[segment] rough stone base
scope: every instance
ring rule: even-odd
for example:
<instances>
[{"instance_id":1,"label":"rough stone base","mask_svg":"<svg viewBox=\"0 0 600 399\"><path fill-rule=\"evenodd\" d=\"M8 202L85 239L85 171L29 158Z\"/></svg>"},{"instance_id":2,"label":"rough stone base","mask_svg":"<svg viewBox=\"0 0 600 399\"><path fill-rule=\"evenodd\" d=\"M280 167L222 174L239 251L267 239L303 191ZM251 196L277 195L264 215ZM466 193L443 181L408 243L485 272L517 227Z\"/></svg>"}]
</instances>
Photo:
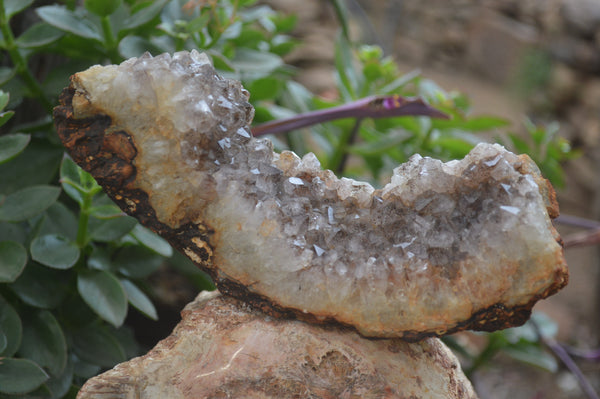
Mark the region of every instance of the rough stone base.
<instances>
[{"instance_id":1,"label":"rough stone base","mask_svg":"<svg viewBox=\"0 0 600 399\"><path fill-rule=\"evenodd\" d=\"M274 319L236 300L214 292L201 294L182 311L182 320L170 336L160 342L148 354L118 365L113 369L88 381L78 395L78 399L104 399L251 398L456 398L467 399L476 397L471 385L463 373L456 358L440 340L431 337L415 344L396 339L366 339L351 331L312 325L294 320Z\"/></svg>"}]
</instances>

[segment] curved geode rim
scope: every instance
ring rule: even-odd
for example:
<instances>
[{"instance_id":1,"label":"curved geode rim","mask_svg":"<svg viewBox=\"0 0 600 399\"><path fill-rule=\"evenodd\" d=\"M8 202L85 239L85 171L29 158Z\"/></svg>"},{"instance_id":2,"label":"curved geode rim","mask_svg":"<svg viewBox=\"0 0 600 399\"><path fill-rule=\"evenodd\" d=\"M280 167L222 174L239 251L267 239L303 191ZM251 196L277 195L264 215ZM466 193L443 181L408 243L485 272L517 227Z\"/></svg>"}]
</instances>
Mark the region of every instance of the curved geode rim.
<instances>
[{"instance_id":1,"label":"curved geode rim","mask_svg":"<svg viewBox=\"0 0 600 399\"><path fill-rule=\"evenodd\" d=\"M126 131L112 132L108 140L104 133L111 125L112 121L109 115L95 114L79 119L73 118L73 107L72 103L75 90L72 82L60 95L60 105L55 108L54 115L59 136L75 161L85 170L91 173L113 201L122 209L145 225L165 238L175 247L193 260L195 264L211 276L221 292L239 298L268 313L280 317L292 317L313 323L342 325L353 328L364 334L359 328L338 321L330 317L321 317L292 308L284 307L273 302L265 296L250 290L244 285L219 273L218 269L210 265L214 249L210 245L210 237L217 233L210 225L194 223L184 224L174 229L159 221L148 199L148 194L137 188L131 189L130 184L136 179L136 168L133 162L137 154L136 143ZM523 324L529 317L532 307L537 301L555 293L567 284L568 276L564 268L556 267L552 284L541 293L530 298L527 303L510 307L502 303L496 303L484 309L478 310L467 319L441 329L420 331L410 330L401 332L401 337L411 341L419 340L430 336L439 336L467 329L483 331L492 331ZM549 183L541 177L535 166L528 157L523 156L520 173L532 175L537 183L551 219L558 216L558 207L554 191ZM552 234L557 241L561 243L558 233L553 229ZM193 253L189 252L191 248L195 249Z\"/></svg>"}]
</instances>

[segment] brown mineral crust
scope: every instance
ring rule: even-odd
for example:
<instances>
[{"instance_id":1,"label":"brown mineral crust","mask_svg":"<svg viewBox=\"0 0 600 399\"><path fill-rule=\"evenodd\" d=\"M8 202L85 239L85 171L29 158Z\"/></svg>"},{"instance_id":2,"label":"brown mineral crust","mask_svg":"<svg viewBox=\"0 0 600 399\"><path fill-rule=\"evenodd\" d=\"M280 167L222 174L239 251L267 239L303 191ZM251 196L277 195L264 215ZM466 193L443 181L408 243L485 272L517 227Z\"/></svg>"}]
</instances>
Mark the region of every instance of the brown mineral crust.
<instances>
[{"instance_id":1,"label":"brown mineral crust","mask_svg":"<svg viewBox=\"0 0 600 399\"><path fill-rule=\"evenodd\" d=\"M405 398L418 399L422 398L475 399L476 395L470 383L461 371L458 361L439 339L431 338L414 344L398 339L366 339L351 331L316 326L296 321L273 319L236 300L213 293L202 293L182 311L182 320L169 337L162 341L146 355L131 360L87 381L78 394L78 399L129 398L134 396L139 399L237 398Z\"/></svg>"}]
</instances>

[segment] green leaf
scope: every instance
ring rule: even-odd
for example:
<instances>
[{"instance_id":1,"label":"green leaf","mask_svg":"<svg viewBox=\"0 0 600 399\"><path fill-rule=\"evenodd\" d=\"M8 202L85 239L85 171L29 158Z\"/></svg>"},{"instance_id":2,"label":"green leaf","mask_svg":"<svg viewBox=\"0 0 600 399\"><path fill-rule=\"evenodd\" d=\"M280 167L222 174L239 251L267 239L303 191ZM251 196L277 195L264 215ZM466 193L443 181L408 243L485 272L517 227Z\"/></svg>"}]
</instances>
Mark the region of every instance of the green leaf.
<instances>
[{"instance_id":1,"label":"green leaf","mask_svg":"<svg viewBox=\"0 0 600 399\"><path fill-rule=\"evenodd\" d=\"M78 228L78 221L74 214L61 202L56 202L45 211L37 233L38 236L49 234L59 234L64 236L75 242Z\"/></svg>"},{"instance_id":2,"label":"green leaf","mask_svg":"<svg viewBox=\"0 0 600 399\"><path fill-rule=\"evenodd\" d=\"M245 76L250 76L256 79L256 78L268 76L273 70L283 65L283 60L278 55L245 48L236 49L235 55L231 61L236 69Z\"/></svg>"},{"instance_id":3,"label":"green leaf","mask_svg":"<svg viewBox=\"0 0 600 399\"><path fill-rule=\"evenodd\" d=\"M0 353L1 353L6 349L8 345L8 341L6 336L2 331L0 328Z\"/></svg>"},{"instance_id":4,"label":"green leaf","mask_svg":"<svg viewBox=\"0 0 600 399\"><path fill-rule=\"evenodd\" d=\"M19 315L11 305L0 296L0 330L6 338L6 346L0 353L0 358L13 356L15 354L21 343L22 335L22 324Z\"/></svg>"},{"instance_id":5,"label":"green leaf","mask_svg":"<svg viewBox=\"0 0 600 399\"><path fill-rule=\"evenodd\" d=\"M131 231L137 223L136 219L128 216L122 216L114 218L103 220L92 218L90 219L89 228L91 238L96 241L107 242L114 241L119 239Z\"/></svg>"},{"instance_id":6,"label":"green leaf","mask_svg":"<svg viewBox=\"0 0 600 399\"><path fill-rule=\"evenodd\" d=\"M358 76L354 66L354 59L352 49L348 40L341 36L339 36L335 47L335 56L334 58L337 76L340 82L339 87L344 100L348 101L357 99L358 80Z\"/></svg>"},{"instance_id":7,"label":"green leaf","mask_svg":"<svg viewBox=\"0 0 600 399\"><path fill-rule=\"evenodd\" d=\"M132 246L120 249L113 262L113 266L116 267L119 272L128 277L135 278L145 278L155 271L162 263L163 259L154 252L140 246Z\"/></svg>"},{"instance_id":8,"label":"green leaf","mask_svg":"<svg viewBox=\"0 0 600 399\"><path fill-rule=\"evenodd\" d=\"M86 380L99 374L101 370L101 366L94 363L87 362L79 358L77 355L73 354L72 356L74 367L74 375L82 378ZM84 350L87 348L81 348ZM75 333L79 333L78 331Z\"/></svg>"},{"instance_id":9,"label":"green leaf","mask_svg":"<svg viewBox=\"0 0 600 399\"><path fill-rule=\"evenodd\" d=\"M167 257L171 257L173 253L172 248L168 242L158 235L147 228L139 224L138 223L130 233L143 245L147 248L162 256Z\"/></svg>"},{"instance_id":10,"label":"green leaf","mask_svg":"<svg viewBox=\"0 0 600 399\"><path fill-rule=\"evenodd\" d=\"M23 245L26 242L27 238L25 230L23 228L22 224L2 222L0 222L0 241L13 241L18 242Z\"/></svg>"},{"instance_id":11,"label":"green leaf","mask_svg":"<svg viewBox=\"0 0 600 399\"><path fill-rule=\"evenodd\" d=\"M52 309L58 306L66 296L70 289L71 274L67 271L63 271L49 268L30 262L21 275L10 287L17 296L24 302L29 305L40 308L48 309Z\"/></svg>"},{"instance_id":12,"label":"green leaf","mask_svg":"<svg viewBox=\"0 0 600 399\"><path fill-rule=\"evenodd\" d=\"M55 234L50 234L39 237L36 237L32 242L30 248L32 258L39 263L55 269L68 269L75 265L80 255L80 251L76 244L64 236Z\"/></svg>"},{"instance_id":13,"label":"green leaf","mask_svg":"<svg viewBox=\"0 0 600 399\"><path fill-rule=\"evenodd\" d=\"M52 205L57 199L61 191L59 187L48 186L44 185L39 185L23 189L7 196L0 206L0 221L16 222L26 220L42 212Z\"/></svg>"},{"instance_id":14,"label":"green leaf","mask_svg":"<svg viewBox=\"0 0 600 399\"><path fill-rule=\"evenodd\" d=\"M156 55L165 52L165 50L146 38L138 36L130 35L121 40L118 46L118 50L120 55L125 58L139 57L146 52Z\"/></svg>"},{"instance_id":15,"label":"green leaf","mask_svg":"<svg viewBox=\"0 0 600 399\"><path fill-rule=\"evenodd\" d=\"M20 356L34 361L39 365L47 369L51 375L58 376L63 372L67 362L67 344L62 330L59 324L52 314L46 310L41 310L29 317L25 317L23 321L24 328L22 342L18 352Z\"/></svg>"},{"instance_id":16,"label":"green leaf","mask_svg":"<svg viewBox=\"0 0 600 399\"><path fill-rule=\"evenodd\" d=\"M45 46L56 41L64 36L64 32L46 23L41 22L33 25L17 38L16 41L17 46L21 48L37 48Z\"/></svg>"},{"instance_id":17,"label":"green leaf","mask_svg":"<svg viewBox=\"0 0 600 399\"><path fill-rule=\"evenodd\" d=\"M251 101L270 100L276 98L283 86L283 82L279 79L272 77L266 77L257 79L249 83L246 88L248 89L251 94Z\"/></svg>"},{"instance_id":18,"label":"green leaf","mask_svg":"<svg viewBox=\"0 0 600 399\"><path fill-rule=\"evenodd\" d=\"M50 391L53 398L66 398L65 394L66 395L70 388L73 381L74 370L73 361L69 358L63 371L60 375L54 376L47 380L45 384ZM76 397L72 396L73 399Z\"/></svg>"},{"instance_id":19,"label":"green leaf","mask_svg":"<svg viewBox=\"0 0 600 399\"><path fill-rule=\"evenodd\" d=\"M0 67L0 86L4 85L6 83L15 76L16 72L16 68L12 68L3 66L5 67ZM0 111L1 110L7 105L5 103L4 106L0 107ZM0 91L3 95L8 93L3 93L0 89ZM8 95L7 97L7 103L8 101Z\"/></svg>"},{"instance_id":20,"label":"green leaf","mask_svg":"<svg viewBox=\"0 0 600 399\"><path fill-rule=\"evenodd\" d=\"M5 12L9 20L13 16L30 6L35 0L5 0L4 3Z\"/></svg>"},{"instance_id":21,"label":"green leaf","mask_svg":"<svg viewBox=\"0 0 600 399\"><path fill-rule=\"evenodd\" d=\"M0 110L2 110L6 107L8 103L10 98L10 94L2 90L0 90Z\"/></svg>"},{"instance_id":22,"label":"green leaf","mask_svg":"<svg viewBox=\"0 0 600 399\"><path fill-rule=\"evenodd\" d=\"M22 272L27 262L27 253L24 247L16 241L0 241L0 283L10 283L15 281Z\"/></svg>"},{"instance_id":23,"label":"green leaf","mask_svg":"<svg viewBox=\"0 0 600 399\"><path fill-rule=\"evenodd\" d=\"M153 304L149 298L133 283L129 280L125 279L120 279L121 283L126 292L129 303L139 311L153 320L158 320L158 316L155 308Z\"/></svg>"},{"instance_id":24,"label":"green leaf","mask_svg":"<svg viewBox=\"0 0 600 399\"><path fill-rule=\"evenodd\" d=\"M31 392L43 384L50 377L35 363L26 359L2 358L0 361L0 392L7 394L25 394Z\"/></svg>"},{"instance_id":25,"label":"green leaf","mask_svg":"<svg viewBox=\"0 0 600 399\"><path fill-rule=\"evenodd\" d=\"M19 133L15 134L5 135L0 137L0 163L6 162L12 159L21 153L25 149L28 144L30 140L30 135L26 134Z\"/></svg>"},{"instance_id":26,"label":"green leaf","mask_svg":"<svg viewBox=\"0 0 600 399\"><path fill-rule=\"evenodd\" d=\"M511 357L517 360L553 373L558 370L558 364L555 358L549 353L537 345L531 344L521 344L514 347L510 346L503 348L503 351Z\"/></svg>"},{"instance_id":27,"label":"green leaf","mask_svg":"<svg viewBox=\"0 0 600 399\"><path fill-rule=\"evenodd\" d=\"M83 197L85 189L80 186L79 167L71 158L65 156L61 162L60 171L61 186L67 195L81 205L83 204Z\"/></svg>"},{"instance_id":28,"label":"green leaf","mask_svg":"<svg viewBox=\"0 0 600 399\"><path fill-rule=\"evenodd\" d=\"M456 118L448 120L438 119L432 119L432 127L440 129L455 128L467 131L487 131L510 125L510 121L503 118L488 116L480 116L462 120Z\"/></svg>"},{"instance_id":29,"label":"green leaf","mask_svg":"<svg viewBox=\"0 0 600 399\"><path fill-rule=\"evenodd\" d=\"M37 7L36 12L41 19L51 25L61 30L72 33L80 37L102 41L104 37L90 21L63 6L55 5Z\"/></svg>"},{"instance_id":30,"label":"green leaf","mask_svg":"<svg viewBox=\"0 0 600 399\"><path fill-rule=\"evenodd\" d=\"M363 142L355 145L350 148L350 152L365 156L379 155L390 149L396 148L413 136L409 133L404 131L396 131L389 134L381 136L377 139L373 141Z\"/></svg>"},{"instance_id":31,"label":"green leaf","mask_svg":"<svg viewBox=\"0 0 600 399\"><path fill-rule=\"evenodd\" d=\"M113 203L114 204L109 204L97 206L94 206L89 209L89 214L93 217L99 219L111 219L116 217L120 217L124 216L124 212L117 206Z\"/></svg>"},{"instance_id":32,"label":"green leaf","mask_svg":"<svg viewBox=\"0 0 600 399\"><path fill-rule=\"evenodd\" d=\"M0 126L4 125L14 114L14 111L8 111L0 113Z\"/></svg>"},{"instance_id":33,"label":"green leaf","mask_svg":"<svg viewBox=\"0 0 600 399\"><path fill-rule=\"evenodd\" d=\"M0 165L0 192L7 194L17 191L22 188L35 185L49 183L54 177L60 163L64 149L51 146L47 142L33 139L32 140L25 150L18 156L14 159L6 163Z\"/></svg>"},{"instance_id":34,"label":"green leaf","mask_svg":"<svg viewBox=\"0 0 600 399\"><path fill-rule=\"evenodd\" d=\"M118 327L123 323L127 313L127 298L124 289L118 280L112 273L104 271L96 270L92 271L86 270L78 273L77 285L78 291L84 300L101 318Z\"/></svg>"},{"instance_id":35,"label":"green leaf","mask_svg":"<svg viewBox=\"0 0 600 399\"><path fill-rule=\"evenodd\" d=\"M84 328L74 331L72 335L73 348L76 355L85 362L99 365L103 367L110 368L126 360L125 352L118 340L103 327L98 325L91 325Z\"/></svg>"},{"instance_id":36,"label":"green leaf","mask_svg":"<svg viewBox=\"0 0 600 399\"><path fill-rule=\"evenodd\" d=\"M111 269L111 260L108 252L103 248L95 245L91 254L87 260L87 266L92 269L110 271Z\"/></svg>"},{"instance_id":37,"label":"green leaf","mask_svg":"<svg viewBox=\"0 0 600 399\"><path fill-rule=\"evenodd\" d=\"M165 5L169 0L158 0L151 2L146 2L150 5L140 9L129 17L124 23L128 30L136 28L149 22L157 16L161 11Z\"/></svg>"},{"instance_id":38,"label":"green leaf","mask_svg":"<svg viewBox=\"0 0 600 399\"><path fill-rule=\"evenodd\" d=\"M110 15L115 12L117 8L122 4L122 0L84 0L84 5L86 9L92 13L97 15L101 17L105 17Z\"/></svg>"}]
</instances>

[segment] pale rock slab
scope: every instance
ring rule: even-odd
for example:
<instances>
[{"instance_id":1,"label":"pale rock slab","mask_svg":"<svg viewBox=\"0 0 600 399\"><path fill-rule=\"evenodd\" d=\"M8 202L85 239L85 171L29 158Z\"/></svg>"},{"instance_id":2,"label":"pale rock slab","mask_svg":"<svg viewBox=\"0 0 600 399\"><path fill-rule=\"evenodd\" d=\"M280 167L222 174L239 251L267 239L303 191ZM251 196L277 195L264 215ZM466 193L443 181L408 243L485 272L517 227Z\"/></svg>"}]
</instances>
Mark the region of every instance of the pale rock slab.
<instances>
[{"instance_id":1,"label":"pale rock slab","mask_svg":"<svg viewBox=\"0 0 600 399\"><path fill-rule=\"evenodd\" d=\"M215 293L202 293L182 311L182 320L169 337L162 341L146 355L133 359L89 380L79 392L78 399L165 399L240 398L314 398L324 399L413 398L475 399L476 395L451 351L438 338L429 338L417 343L409 343L399 339L370 340L362 337L354 331L316 326L294 320L274 319L235 300Z\"/></svg>"}]
</instances>

